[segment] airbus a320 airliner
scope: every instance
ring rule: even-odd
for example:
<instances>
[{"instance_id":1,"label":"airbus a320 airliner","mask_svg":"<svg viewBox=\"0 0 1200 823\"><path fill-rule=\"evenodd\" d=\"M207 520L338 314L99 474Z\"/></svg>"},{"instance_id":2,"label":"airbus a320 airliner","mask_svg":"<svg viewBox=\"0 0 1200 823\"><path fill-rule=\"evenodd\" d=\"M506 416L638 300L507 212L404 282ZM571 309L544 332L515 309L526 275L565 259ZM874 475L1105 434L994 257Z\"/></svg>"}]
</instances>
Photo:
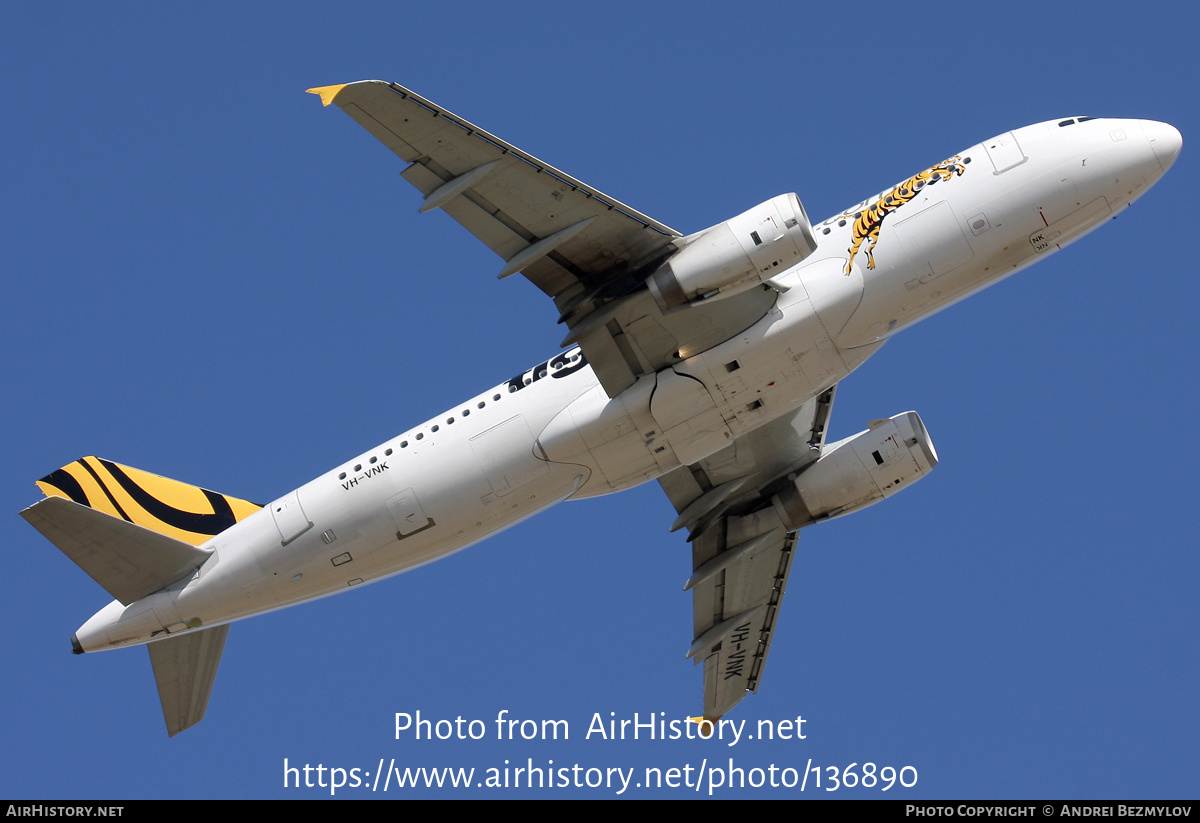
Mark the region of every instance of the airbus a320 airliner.
<instances>
[{"instance_id":1,"label":"airbus a320 airliner","mask_svg":"<svg viewBox=\"0 0 1200 823\"><path fill-rule=\"evenodd\" d=\"M832 444L825 440L836 386L898 331L1061 249L1128 207L1169 169L1182 147L1179 131L1161 122L1073 117L1023 127L967 148L816 225L795 194L782 194L713 227L686 236L567 175L399 85L370 81L312 89L326 106L334 103L408 164L401 175L422 194L421 212L440 208L500 256L499 278L521 273L552 299L565 330L564 351L262 506L90 456L37 481L46 497L21 514L115 598L71 637L76 654L147 644L170 736L203 719L228 630L235 620L354 588L447 556L563 500L608 494L656 479L679 514L670 530L687 529L692 554L693 633L685 656L704 663L703 719L716 720L758 687L780 612L799 529L870 506L927 475L938 457L920 416L911 411L872 421L866 430Z\"/></svg>"}]
</instances>

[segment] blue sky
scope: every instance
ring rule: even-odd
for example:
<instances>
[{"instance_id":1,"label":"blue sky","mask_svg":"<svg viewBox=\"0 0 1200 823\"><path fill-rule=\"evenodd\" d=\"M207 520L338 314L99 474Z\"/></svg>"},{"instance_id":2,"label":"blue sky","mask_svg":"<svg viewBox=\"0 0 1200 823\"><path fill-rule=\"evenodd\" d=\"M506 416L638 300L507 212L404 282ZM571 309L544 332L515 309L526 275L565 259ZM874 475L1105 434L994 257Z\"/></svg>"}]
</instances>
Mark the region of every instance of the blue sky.
<instances>
[{"instance_id":1,"label":"blue sky","mask_svg":"<svg viewBox=\"0 0 1200 823\"><path fill-rule=\"evenodd\" d=\"M457 4L451 14L435 4L86 4L13 3L1 32L5 214L0 229L4 471L0 476L7 572L0 580L6 675L0 681L0 795L35 797L322 797L329 789L283 789L283 765L457 767L571 766L669 769L732 760L742 769L872 763L917 769L916 787L815 793L854 797L1195 797L1200 671L1196 498L1194 210L1198 12L1186 3L1100 12L1095 4L897 4L733 9L714 4ZM729 716L748 724L805 717L805 740L721 742L583 739L593 716L680 718L699 710L702 678L683 656L691 640L687 545L666 529L674 514L657 485L557 508L463 553L366 589L234 625L205 721L168 741L144 649L72 657L69 636L108 596L15 514L39 498L33 480L88 453L253 500L271 500L359 452L552 355L561 335L551 303L520 277L496 282L497 258L442 213L420 215L399 161L350 120L303 89L368 78L397 81L626 203L688 234L791 190L817 221L971 144L1024 124L1075 114L1163 119L1181 129L1186 147L1171 173L1116 221L1058 255L899 336L839 387L831 437L909 408L921 412L943 461L926 481L870 511L804 531L762 688ZM393 714L420 710L423 717L488 721L488 740L395 740ZM504 709L515 719L567 719L570 741L495 741L493 719ZM491 796L612 797L610 788L495 791ZM719 796L800 796L798 789L745 788ZM629 791L638 796L695 796L683 788Z\"/></svg>"}]
</instances>

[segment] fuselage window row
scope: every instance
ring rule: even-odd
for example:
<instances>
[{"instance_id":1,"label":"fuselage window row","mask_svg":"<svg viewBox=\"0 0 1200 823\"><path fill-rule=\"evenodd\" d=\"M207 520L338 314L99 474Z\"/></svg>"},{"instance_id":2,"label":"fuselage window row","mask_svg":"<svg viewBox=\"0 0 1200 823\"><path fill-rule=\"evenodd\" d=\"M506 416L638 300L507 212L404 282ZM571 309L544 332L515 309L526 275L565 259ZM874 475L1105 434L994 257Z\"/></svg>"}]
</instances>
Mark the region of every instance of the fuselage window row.
<instances>
[{"instance_id":1,"label":"fuselage window row","mask_svg":"<svg viewBox=\"0 0 1200 823\"><path fill-rule=\"evenodd\" d=\"M460 416L464 418L470 416L471 412L470 408L465 408L460 411ZM405 439L399 443L399 448L404 449L409 446L409 440ZM481 400L476 405L479 410L484 409L487 405L486 401ZM338 480L345 480L348 476L346 471L341 471L338 476ZM414 435L414 440L421 440L425 437L423 432L419 432ZM378 462L377 456L372 456L368 458L368 464L374 464ZM454 423L456 419L453 415L445 419L447 425ZM500 393L494 393L491 400L498 401L503 397ZM439 431L439 424L433 424L430 428L430 433ZM362 463L354 465L353 471L356 473L362 470ZM393 453L393 449L389 448L384 452L385 456L389 456ZM544 370L540 376L545 376ZM576 360L578 356L571 361ZM511 386L510 390L514 390Z\"/></svg>"}]
</instances>

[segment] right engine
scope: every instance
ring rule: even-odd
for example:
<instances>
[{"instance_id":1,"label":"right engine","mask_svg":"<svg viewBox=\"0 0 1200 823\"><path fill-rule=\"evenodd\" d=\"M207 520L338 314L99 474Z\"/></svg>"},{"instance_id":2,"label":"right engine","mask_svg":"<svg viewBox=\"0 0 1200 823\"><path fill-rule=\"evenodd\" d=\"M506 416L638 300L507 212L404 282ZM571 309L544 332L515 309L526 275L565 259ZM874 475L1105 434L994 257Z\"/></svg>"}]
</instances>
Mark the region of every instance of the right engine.
<instances>
[{"instance_id":1,"label":"right engine","mask_svg":"<svg viewBox=\"0 0 1200 823\"><path fill-rule=\"evenodd\" d=\"M789 531L820 521L863 509L889 496L927 475L938 463L937 453L917 412L909 411L885 420L871 421L867 430L828 446L818 460L807 467L776 495L772 501Z\"/></svg>"},{"instance_id":2,"label":"right engine","mask_svg":"<svg viewBox=\"0 0 1200 823\"><path fill-rule=\"evenodd\" d=\"M808 217L796 195L790 193L778 196L701 233L647 278L647 285L663 313L691 304L732 295L758 285L799 262L812 253L817 246Z\"/></svg>"}]
</instances>

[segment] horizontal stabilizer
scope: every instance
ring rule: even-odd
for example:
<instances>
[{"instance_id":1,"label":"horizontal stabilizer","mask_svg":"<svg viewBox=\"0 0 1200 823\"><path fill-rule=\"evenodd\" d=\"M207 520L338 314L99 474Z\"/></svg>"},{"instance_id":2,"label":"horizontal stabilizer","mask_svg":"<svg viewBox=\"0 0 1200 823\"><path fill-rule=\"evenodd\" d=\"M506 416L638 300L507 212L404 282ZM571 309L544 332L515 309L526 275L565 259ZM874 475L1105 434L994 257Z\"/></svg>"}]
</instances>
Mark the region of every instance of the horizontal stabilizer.
<instances>
[{"instance_id":1,"label":"horizontal stabilizer","mask_svg":"<svg viewBox=\"0 0 1200 823\"><path fill-rule=\"evenodd\" d=\"M201 721L205 714L229 628L227 624L215 627L187 633L149 644L148 648L169 737L173 736Z\"/></svg>"},{"instance_id":2,"label":"horizontal stabilizer","mask_svg":"<svg viewBox=\"0 0 1200 823\"><path fill-rule=\"evenodd\" d=\"M211 553L181 541L60 497L49 497L20 512L24 518L119 601L127 605L169 585L200 566Z\"/></svg>"}]
</instances>

